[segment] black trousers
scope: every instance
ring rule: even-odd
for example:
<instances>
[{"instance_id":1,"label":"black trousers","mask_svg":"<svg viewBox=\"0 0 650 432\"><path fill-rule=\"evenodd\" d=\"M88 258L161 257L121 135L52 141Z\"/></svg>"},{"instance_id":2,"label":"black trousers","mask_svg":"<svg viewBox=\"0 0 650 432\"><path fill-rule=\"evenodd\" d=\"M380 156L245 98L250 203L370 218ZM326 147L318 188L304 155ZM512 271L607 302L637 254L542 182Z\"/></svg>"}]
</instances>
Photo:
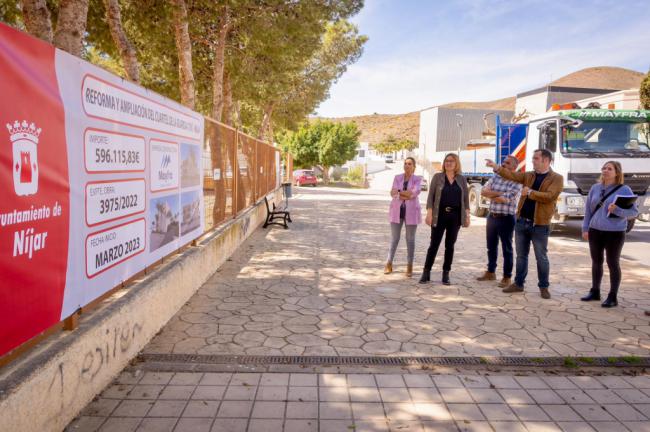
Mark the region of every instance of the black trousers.
<instances>
[{"instance_id":1,"label":"black trousers","mask_svg":"<svg viewBox=\"0 0 650 432\"><path fill-rule=\"evenodd\" d=\"M443 268L444 271L450 271L453 260L454 250L454 246L457 239L458 233L461 226L460 208L447 213L444 209L441 209L438 216L437 226L431 228L431 236L430 245L428 249L424 266L424 271L430 271L433 265L440 245L444 235L445 237L445 248Z\"/></svg>"},{"instance_id":2,"label":"black trousers","mask_svg":"<svg viewBox=\"0 0 650 432\"><path fill-rule=\"evenodd\" d=\"M602 231L591 228L589 230L589 244L592 263L592 290L599 293L603 274L604 255L606 254L606 261L609 269L610 279L610 291L608 297L616 298L621 280L620 255L625 241L625 231Z\"/></svg>"}]
</instances>

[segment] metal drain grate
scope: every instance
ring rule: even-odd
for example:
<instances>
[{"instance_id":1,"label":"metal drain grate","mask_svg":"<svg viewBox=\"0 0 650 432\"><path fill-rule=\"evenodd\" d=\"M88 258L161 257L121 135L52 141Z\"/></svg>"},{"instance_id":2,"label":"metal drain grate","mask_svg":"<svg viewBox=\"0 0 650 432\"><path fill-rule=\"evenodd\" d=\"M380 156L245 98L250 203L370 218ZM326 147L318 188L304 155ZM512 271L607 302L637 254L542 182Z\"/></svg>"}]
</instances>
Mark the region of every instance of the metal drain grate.
<instances>
[{"instance_id":1,"label":"metal drain grate","mask_svg":"<svg viewBox=\"0 0 650 432\"><path fill-rule=\"evenodd\" d=\"M538 358L524 357L434 357L415 357L339 356L264 356L242 355L208 355L186 354L142 354L137 358L141 362L202 364L214 365L219 364L254 365L298 365L321 366L335 365L384 366L413 366L417 365L446 366L537 366L556 367L560 366L571 367L650 367L650 357L542 357Z\"/></svg>"}]
</instances>

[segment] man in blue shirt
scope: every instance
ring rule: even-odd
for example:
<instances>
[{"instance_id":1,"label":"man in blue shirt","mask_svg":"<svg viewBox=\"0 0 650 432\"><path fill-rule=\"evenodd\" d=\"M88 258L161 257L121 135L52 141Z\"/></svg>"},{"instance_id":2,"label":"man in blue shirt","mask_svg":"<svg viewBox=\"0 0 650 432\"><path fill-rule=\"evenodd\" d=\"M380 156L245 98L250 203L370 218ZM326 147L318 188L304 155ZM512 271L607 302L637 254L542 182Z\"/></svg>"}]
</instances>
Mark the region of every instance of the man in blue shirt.
<instances>
[{"instance_id":1,"label":"man in blue shirt","mask_svg":"<svg viewBox=\"0 0 650 432\"><path fill-rule=\"evenodd\" d=\"M517 205L522 186L514 181L508 180L495 173L493 177L485 184L481 191L481 195L490 199L490 204L486 227L486 240L488 255L487 271L481 276L477 277L478 281L496 280L496 274L499 240L501 240L503 255L503 277L497 286L504 288L511 284L513 264L513 249L512 245ZM516 171L519 163L518 159L511 155L505 158L502 163L503 168L510 171Z\"/></svg>"}]
</instances>

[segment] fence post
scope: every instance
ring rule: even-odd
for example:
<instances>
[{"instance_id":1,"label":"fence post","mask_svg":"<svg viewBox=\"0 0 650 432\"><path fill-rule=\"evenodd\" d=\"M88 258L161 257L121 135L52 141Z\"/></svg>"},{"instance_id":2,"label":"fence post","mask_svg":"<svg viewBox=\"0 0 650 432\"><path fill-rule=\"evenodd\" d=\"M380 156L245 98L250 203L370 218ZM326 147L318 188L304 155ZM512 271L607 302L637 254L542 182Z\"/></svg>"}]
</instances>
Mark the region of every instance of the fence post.
<instances>
[{"instance_id":1,"label":"fence post","mask_svg":"<svg viewBox=\"0 0 650 432\"><path fill-rule=\"evenodd\" d=\"M239 142L239 130L238 128L235 134L235 139L232 146L233 154L231 161L232 168L232 202L233 206L232 210L232 216L234 220L239 212L239 198L237 190L239 186L239 163L237 160L237 146Z\"/></svg>"}]
</instances>

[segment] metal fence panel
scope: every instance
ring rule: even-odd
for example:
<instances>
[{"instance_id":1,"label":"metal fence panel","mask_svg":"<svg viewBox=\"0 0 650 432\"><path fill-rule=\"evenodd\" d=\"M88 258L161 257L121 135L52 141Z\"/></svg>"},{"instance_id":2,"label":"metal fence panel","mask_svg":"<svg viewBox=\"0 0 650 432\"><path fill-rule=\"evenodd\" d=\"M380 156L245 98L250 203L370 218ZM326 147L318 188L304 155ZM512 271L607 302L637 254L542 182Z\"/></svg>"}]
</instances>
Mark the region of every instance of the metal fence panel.
<instances>
[{"instance_id":1,"label":"metal fence panel","mask_svg":"<svg viewBox=\"0 0 650 432\"><path fill-rule=\"evenodd\" d=\"M277 149L268 144L206 117L205 130L205 142L203 160L204 190L206 221L206 231L210 230L253 205L265 195L274 190L276 183L276 155Z\"/></svg>"}]
</instances>

